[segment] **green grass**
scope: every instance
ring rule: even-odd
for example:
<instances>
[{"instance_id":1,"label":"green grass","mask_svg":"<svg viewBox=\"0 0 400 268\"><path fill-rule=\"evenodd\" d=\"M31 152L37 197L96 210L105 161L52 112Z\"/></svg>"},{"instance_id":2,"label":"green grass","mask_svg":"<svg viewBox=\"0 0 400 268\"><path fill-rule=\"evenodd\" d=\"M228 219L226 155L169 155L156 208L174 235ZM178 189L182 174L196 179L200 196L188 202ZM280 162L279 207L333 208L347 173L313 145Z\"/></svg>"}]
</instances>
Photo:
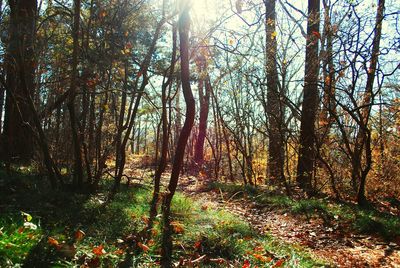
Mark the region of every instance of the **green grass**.
<instances>
[{"instance_id":1,"label":"green grass","mask_svg":"<svg viewBox=\"0 0 400 268\"><path fill-rule=\"evenodd\" d=\"M149 251L128 247L129 239L145 228L148 214L151 191L149 187L124 187L107 206L104 202L110 183L105 183L100 193L88 195L69 192L51 191L42 178L19 173L9 177L0 170L0 176L14 190L0 192L1 202L4 206L0 215L0 227L3 231L0 235L0 267L16 267L21 264L30 267L73 267L83 265L94 267L115 267L123 264L149 266L154 266L160 256L160 214L156 219L152 241L148 242ZM234 265L240 267L247 261L260 267L268 267L280 262L286 267L308 267L323 266L321 262L312 258L303 248L288 245L271 237L258 235L248 224L237 217L222 210L207 208L177 192L172 204L173 223L177 226L174 236L174 259L192 260L206 254L208 258L201 263L201 267L222 267L218 263L209 261L209 258L214 259L222 258ZM32 214L32 222L39 227L35 230L23 229L24 221L21 211ZM86 234L82 240L76 241L75 234L79 229ZM49 238L57 241L60 245L56 246L49 243ZM94 253L100 250L102 253L98 256Z\"/></svg>"},{"instance_id":2,"label":"green grass","mask_svg":"<svg viewBox=\"0 0 400 268\"><path fill-rule=\"evenodd\" d=\"M222 192L227 193L234 198L239 198L245 196L254 201L261 206L265 206L274 209L280 209L284 212L288 212L294 214L303 216L307 219L318 217L323 219L326 224L331 224L335 221L346 224L351 226L349 231L362 234L376 234L387 240L393 239L400 236L400 218L385 212L381 212L371 206L368 208L361 208L354 204L344 202L340 203L324 198L317 199L317 198L294 200L284 195L279 195L272 192L263 192L259 189L251 186L229 185L215 183L209 186L212 189L221 189Z\"/></svg>"}]
</instances>

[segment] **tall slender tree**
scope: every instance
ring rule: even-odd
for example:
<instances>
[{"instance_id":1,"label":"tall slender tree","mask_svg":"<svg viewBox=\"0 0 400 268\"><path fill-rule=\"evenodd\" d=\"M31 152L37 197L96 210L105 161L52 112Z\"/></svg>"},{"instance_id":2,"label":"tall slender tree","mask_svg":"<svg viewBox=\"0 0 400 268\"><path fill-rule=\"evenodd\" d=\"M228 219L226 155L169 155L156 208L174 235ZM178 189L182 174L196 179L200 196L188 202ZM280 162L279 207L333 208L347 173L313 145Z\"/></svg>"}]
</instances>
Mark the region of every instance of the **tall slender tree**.
<instances>
[{"instance_id":1,"label":"tall slender tree","mask_svg":"<svg viewBox=\"0 0 400 268\"><path fill-rule=\"evenodd\" d=\"M74 0L74 15L72 33L73 41L72 64L72 68L70 86L68 100L68 108L70 117L70 121L72 134L72 138L74 150L74 168L73 183L77 186L83 183L83 164L81 142L80 137L78 131L78 120L76 116L75 105L76 92L79 74L78 70L79 52L79 36L80 20L81 0Z\"/></svg>"},{"instance_id":2,"label":"tall slender tree","mask_svg":"<svg viewBox=\"0 0 400 268\"><path fill-rule=\"evenodd\" d=\"M180 57L181 55L181 73L182 89L186 105L186 117L182 129L180 133L174 158L172 170L167 192L163 201L162 211L163 213L163 226L161 262L162 267L172 267L171 259L172 255L172 230L170 222L170 210L172 199L176 190L182 166L185 153L185 149L193 126L195 114L195 102L191 88L190 83L189 56L189 32L190 28L189 1L185 0L181 0L181 11L179 21Z\"/></svg>"},{"instance_id":3,"label":"tall slender tree","mask_svg":"<svg viewBox=\"0 0 400 268\"><path fill-rule=\"evenodd\" d=\"M196 64L198 68L199 76L199 91L200 113L199 122L198 133L195 145L194 158L195 162L200 166L203 164L204 158L204 145L207 133L207 128L209 109L211 86L210 79L207 68L207 52L204 48L199 50L199 54L200 53L196 59Z\"/></svg>"},{"instance_id":4,"label":"tall slender tree","mask_svg":"<svg viewBox=\"0 0 400 268\"><path fill-rule=\"evenodd\" d=\"M276 17L275 0L264 0L266 16L265 28L266 32L266 64L265 69L267 81L267 101L266 110L268 122L269 148L268 146L268 159L267 172L270 179L275 182L282 182L284 178L284 113L283 104L281 100L282 94L279 85L277 62Z\"/></svg>"},{"instance_id":5,"label":"tall slender tree","mask_svg":"<svg viewBox=\"0 0 400 268\"><path fill-rule=\"evenodd\" d=\"M306 41L305 70L303 98L301 116L301 120L300 139L297 172L297 182L301 188L305 190L309 193L311 192L311 184L315 161L315 142L316 140L315 123L319 97L318 92L319 59L318 55L319 45L320 5L320 0L308 0L307 40Z\"/></svg>"}]
</instances>

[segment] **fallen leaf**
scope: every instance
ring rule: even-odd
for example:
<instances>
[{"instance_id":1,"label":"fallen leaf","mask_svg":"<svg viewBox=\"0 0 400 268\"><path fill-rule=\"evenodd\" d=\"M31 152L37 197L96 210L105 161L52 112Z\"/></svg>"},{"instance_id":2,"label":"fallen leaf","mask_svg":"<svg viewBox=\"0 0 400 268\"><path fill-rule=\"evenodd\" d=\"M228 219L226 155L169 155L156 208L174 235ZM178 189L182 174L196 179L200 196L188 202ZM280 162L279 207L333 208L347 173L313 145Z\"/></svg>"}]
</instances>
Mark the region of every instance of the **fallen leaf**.
<instances>
[{"instance_id":1,"label":"fallen leaf","mask_svg":"<svg viewBox=\"0 0 400 268\"><path fill-rule=\"evenodd\" d=\"M144 223L147 224L149 223L149 218L145 216L142 216L141 218Z\"/></svg>"},{"instance_id":2,"label":"fallen leaf","mask_svg":"<svg viewBox=\"0 0 400 268\"><path fill-rule=\"evenodd\" d=\"M280 267L284 264L285 260L286 259L280 259L271 267Z\"/></svg>"},{"instance_id":3,"label":"fallen leaf","mask_svg":"<svg viewBox=\"0 0 400 268\"><path fill-rule=\"evenodd\" d=\"M273 259L271 258L269 258L260 254L253 254L254 258L255 258L260 261L263 262L269 262Z\"/></svg>"},{"instance_id":4,"label":"fallen leaf","mask_svg":"<svg viewBox=\"0 0 400 268\"><path fill-rule=\"evenodd\" d=\"M251 264L250 264L249 260L245 259L247 260L244 260L242 267L243 268L250 268Z\"/></svg>"},{"instance_id":5,"label":"fallen leaf","mask_svg":"<svg viewBox=\"0 0 400 268\"><path fill-rule=\"evenodd\" d=\"M99 246L93 248L92 252L98 256L100 256L106 254L106 250L105 252L103 245L99 245Z\"/></svg>"},{"instance_id":6,"label":"fallen leaf","mask_svg":"<svg viewBox=\"0 0 400 268\"><path fill-rule=\"evenodd\" d=\"M125 253L123 249L119 249L115 251L114 254L119 255L123 255Z\"/></svg>"},{"instance_id":7,"label":"fallen leaf","mask_svg":"<svg viewBox=\"0 0 400 268\"><path fill-rule=\"evenodd\" d=\"M174 222L171 222L171 224L175 233L180 234L178 233L182 233L184 232L184 228L183 224L180 223L176 221L172 221Z\"/></svg>"},{"instance_id":8,"label":"fallen leaf","mask_svg":"<svg viewBox=\"0 0 400 268\"><path fill-rule=\"evenodd\" d=\"M150 249L148 246L140 242L137 243L139 244L137 244L139 248L140 248L145 252L149 251Z\"/></svg>"},{"instance_id":9,"label":"fallen leaf","mask_svg":"<svg viewBox=\"0 0 400 268\"><path fill-rule=\"evenodd\" d=\"M197 250L198 249L201 247L201 241L197 241L198 242L195 242L194 246Z\"/></svg>"},{"instance_id":10,"label":"fallen leaf","mask_svg":"<svg viewBox=\"0 0 400 268\"><path fill-rule=\"evenodd\" d=\"M57 247L59 246L59 244L58 240L54 239L56 238L50 237L49 236L47 243L48 241L48 244L52 246Z\"/></svg>"},{"instance_id":11,"label":"fallen leaf","mask_svg":"<svg viewBox=\"0 0 400 268\"><path fill-rule=\"evenodd\" d=\"M82 240L84 238L85 234L82 230L77 230L75 233L75 239L78 241Z\"/></svg>"}]
</instances>

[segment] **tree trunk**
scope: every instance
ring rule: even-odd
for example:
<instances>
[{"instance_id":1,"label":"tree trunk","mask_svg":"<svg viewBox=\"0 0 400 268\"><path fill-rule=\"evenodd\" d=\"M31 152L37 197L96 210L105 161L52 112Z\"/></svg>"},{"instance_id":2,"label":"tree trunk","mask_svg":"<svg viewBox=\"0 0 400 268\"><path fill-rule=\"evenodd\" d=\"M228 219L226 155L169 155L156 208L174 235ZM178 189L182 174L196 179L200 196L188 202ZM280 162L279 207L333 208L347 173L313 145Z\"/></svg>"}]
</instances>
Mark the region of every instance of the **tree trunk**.
<instances>
[{"instance_id":1,"label":"tree trunk","mask_svg":"<svg viewBox=\"0 0 400 268\"><path fill-rule=\"evenodd\" d=\"M363 207L368 203L365 194L366 179L372 163L371 148L371 135L368 127L369 119L372 107L374 94L373 89L379 55L380 44L382 29L382 23L384 18L385 0L379 0L377 9L373 43L372 44L372 54L368 71L365 93L361 112L360 127L357 137L356 144L364 145L365 153L366 167L362 170L356 170L355 173L360 175L360 182L357 197L358 204Z\"/></svg>"},{"instance_id":2,"label":"tree trunk","mask_svg":"<svg viewBox=\"0 0 400 268\"><path fill-rule=\"evenodd\" d=\"M183 9L180 15L179 22L180 51L181 59L181 72L182 88L186 106L186 116L183 128L180 133L174 159L168 190L165 196L162 209L163 213L163 231L162 238L161 267L172 267L172 230L170 222L170 210L172 199L175 193L179 178L180 173L182 166L187 142L193 126L195 114L195 103L191 89L190 82L189 59L189 30L190 26L189 7L188 2L184 2Z\"/></svg>"},{"instance_id":3,"label":"tree trunk","mask_svg":"<svg viewBox=\"0 0 400 268\"><path fill-rule=\"evenodd\" d=\"M9 39L5 60L6 70L6 92L5 113L3 135L3 149L6 162L18 162L27 163L32 159L34 152L34 144L31 129L33 125L33 118L29 106L29 98L33 97L35 88L34 82L36 65L34 54L34 43L36 32L36 24L37 0L29 0L23 1L9 0L10 10ZM28 91L28 95L26 95L21 81L24 80ZM22 68L25 77L20 77Z\"/></svg>"},{"instance_id":4,"label":"tree trunk","mask_svg":"<svg viewBox=\"0 0 400 268\"><path fill-rule=\"evenodd\" d=\"M173 81L173 76L175 69L176 56L177 48L176 44L177 34L176 24L174 24L173 29L173 47L170 67L169 68L169 72L167 80L162 86L162 135L161 156L155 173L154 182L154 186L153 197L151 203L150 214L149 221L147 229L148 233L152 230L153 224L155 218L157 214L157 204L159 199L160 193L160 188L161 176L165 169L167 165L167 158L169 139L169 129L167 105L167 88L171 89Z\"/></svg>"},{"instance_id":5,"label":"tree trunk","mask_svg":"<svg viewBox=\"0 0 400 268\"><path fill-rule=\"evenodd\" d=\"M81 142L80 137L78 132L79 128L78 125L79 123L76 117L75 104L76 90L78 82L79 72L78 73L79 47L79 39L80 17L80 8L81 0L74 0L74 17L72 34L73 38L72 66L71 79L70 89L68 99L68 108L70 119L71 128L74 153L74 166L73 183L76 188L82 185L83 179L83 166Z\"/></svg>"},{"instance_id":6,"label":"tree trunk","mask_svg":"<svg viewBox=\"0 0 400 268\"><path fill-rule=\"evenodd\" d=\"M200 50L200 54L197 58L197 63L199 75L199 89L200 111L200 115L199 122L198 133L195 145L194 158L195 163L200 167L202 166L204 159L204 145L207 132L207 126L209 110L210 94L211 88L211 84L207 69L206 57L202 54L207 54ZM205 89L205 92L202 90Z\"/></svg>"},{"instance_id":7,"label":"tree trunk","mask_svg":"<svg viewBox=\"0 0 400 268\"><path fill-rule=\"evenodd\" d=\"M284 114L281 101L281 93L278 86L279 80L278 76L277 59L276 21L275 0L266 0L264 1L266 12L266 66L267 88L267 111L269 141L268 154L268 159L267 172L269 179L276 183L283 183L284 177L284 142L283 137L284 125Z\"/></svg>"},{"instance_id":8,"label":"tree trunk","mask_svg":"<svg viewBox=\"0 0 400 268\"><path fill-rule=\"evenodd\" d=\"M301 188L311 194L311 184L315 160L315 139L316 135L315 130L315 122L319 96L318 95L318 85L319 61L318 57L319 39L319 28L320 16L319 12L320 8L320 0L308 0L308 18L307 29L306 52L304 87L304 93L302 107L299 151L297 171L297 182Z\"/></svg>"}]
</instances>

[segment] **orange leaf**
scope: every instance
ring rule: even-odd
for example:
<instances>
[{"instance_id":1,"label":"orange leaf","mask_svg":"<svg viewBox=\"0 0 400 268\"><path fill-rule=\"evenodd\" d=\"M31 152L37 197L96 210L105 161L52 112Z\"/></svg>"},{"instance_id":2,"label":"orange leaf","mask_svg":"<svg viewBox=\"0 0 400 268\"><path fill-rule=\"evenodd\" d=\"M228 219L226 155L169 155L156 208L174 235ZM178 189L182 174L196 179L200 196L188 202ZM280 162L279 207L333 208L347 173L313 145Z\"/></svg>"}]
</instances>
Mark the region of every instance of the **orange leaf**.
<instances>
[{"instance_id":1,"label":"orange leaf","mask_svg":"<svg viewBox=\"0 0 400 268\"><path fill-rule=\"evenodd\" d=\"M171 224L173 228L174 232L180 234L178 233L183 233L184 231L184 229L183 224L182 224L178 222L174 221L172 222L171 223Z\"/></svg>"},{"instance_id":2,"label":"orange leaf","mask_svg":"<svg viewBox=\"0 0 400 268\"><path fill-rule=\"evenodd\" d=\"M144 223L147 224L149 223L149 221L148 217L144 216L141 217L141 218Z\"/></svg>"},{"instance_id":3,"label":"orange leaf","mask_svg":"<svg viewBox=\"0 0 400 268\"><path fill-rule=\"evenodd\" d=\"M145 252L149 251L150 249L147 245L143 244L140 242L138 242L137 246L138 244L138 248L139 247Z\"/></svg>"},{"instance_id":4,"label":"orange leaf","mask_svg":"<svg viewBox=\"0 0 400 268\"><path fill-rule=\"evenodd\" d=\"M99 246L93 248L92 252L97 255L100 256L105 254L107 252L104 249L103 245L99 245Z\"/></svg>"},{"instance_id":5,"label":"orange leaf","mask_svg":"<svg viewBox=\"0 0 400 268\"><path fill-rule=\"evenodd\" d=\"M254 248L255 253L256 252L260 252L264 251L264 248L260 246L258 246Z\"/></svg>"},{"instance_id":6,"label":"orange leaf","mask_svg":"<svg viewBox=\"0 0 400 268\"><path fill-rule=\"evenodd\" d=\"M259 254L253 254L254 258L255 258L260 261L263 262L270 262L272 259Z\"/></svg>"},{"instance_id":7,"label":"orange leaf","mask_svg":"<svg viewBox=\"0 0 400 268\"><path fill-rule=\"evenodd\" d=\"M124 250L123 249L119 249L115 251L114 254L119 255L123 255L124 254Z\"/></svg>"},{"instance_id":8,"label":"orange leaf","mask_svg":"<svg viewBox=\"0 0 400 268\"><path fill-rule=\"evenodd\" d=\"M157 236L158 235L158 231L156 229L152 229L151 233L153 237L154 236Z\"/></svg>"},{"instance_id":9,"label":"orange leaf","mask_svg":"<svg viewBox=\"0 0 400 268\"><path fill-rule=\"evenodd\" d=\"M78 230L74 233L76 234L74 235L76 240L78 241L83 239L85 235L85 234L82 230Z\"/></svg>"},{"instance_id":10,"label":"orange leaf","mask_svg":"<svg viewBox=\"0 0 400 268\"><path fill-rule=\"evenodd\" d=\"M55 239L53 237L49 237L48 240L48 244L52 246L57 247L59 246L59 242Z\"/></svg>"}]
</instances>

